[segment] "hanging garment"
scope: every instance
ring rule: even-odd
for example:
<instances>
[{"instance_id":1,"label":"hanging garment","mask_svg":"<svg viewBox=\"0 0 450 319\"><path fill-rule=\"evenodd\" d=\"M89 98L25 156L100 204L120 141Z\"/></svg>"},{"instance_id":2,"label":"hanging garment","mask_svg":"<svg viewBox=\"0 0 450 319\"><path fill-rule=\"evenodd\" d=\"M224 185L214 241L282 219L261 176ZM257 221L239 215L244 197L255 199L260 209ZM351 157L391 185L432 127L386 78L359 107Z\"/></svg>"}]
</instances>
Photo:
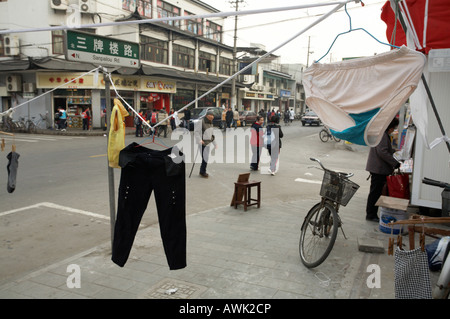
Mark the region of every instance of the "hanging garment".
<instances>
[{"instance_id":1,"label":"hanging garment","mask_svg":"<svg viewBox=\"0 0 450 319\"><path fill-rule=\"evenodd\" d=\"M16 187L16 180L18 165L18 159L21 155L16 152L10 152L7 156L8 161L7 168L8 175L7 188L8 193L13 193Z\"/></svg>"},{"instance_id":2,"label":"hanging garment","mask_svg":"<svg viewBox=\"0 0 450 319\"><path fill-rule=\"evenodd\" d=\"M395 299L432 299L431 283L428 265L427 253L419 248L414 250L406 251L402 250L397 247L395 251L394 279L395 287Z\"/></svg>"},{"instance_id":3,"label":"hanging garment","mask_svg":"<svg viewBox=\"0 0 450 319\"><path fill-rule=\"evenodd\" d=\"M361 145L376 146L380 141L384 131L401 107L418 85L426 60L423 54L402 46L401 48L374 56L327 64L315 63L304 72L303 81L306 97L306 103L321 119L323 123L331 128L333 135L345 140Z\"/></svg>"},{"instance_id":4,"label":"hanging garment","mask_svg":"<svg viewBox=\"0 0 450 319\"><path fill-rule=\"evenodd\" d=\"M120 152L119 164L122 168L121 173L119 190L117 216L114 233L112 253L112 261L123 268L128 258L142 217L146 209L152 192L154 192L162 242L170 270L180 269L186 267L186 226L185 211L186 207L185 186L185 165L183 155L174 148L161 151L153 150L141 146L133 142Z\"/></svg>"},{"instance_id":5,"label":"hanging garment","mask_svg":"<svg viewBox=\"0 0 450 319\"><path fill-rule=\"evenodd\" d=\"M110 129L108 141L108 156L109 166L115 168L121 168L118 164L119 160L119 154L121 150L125 147L125 127L124 118L129 115L129 113L118 99L114 99L114 106L111 115L110 124Z\"/></svg>"}]
</instances>

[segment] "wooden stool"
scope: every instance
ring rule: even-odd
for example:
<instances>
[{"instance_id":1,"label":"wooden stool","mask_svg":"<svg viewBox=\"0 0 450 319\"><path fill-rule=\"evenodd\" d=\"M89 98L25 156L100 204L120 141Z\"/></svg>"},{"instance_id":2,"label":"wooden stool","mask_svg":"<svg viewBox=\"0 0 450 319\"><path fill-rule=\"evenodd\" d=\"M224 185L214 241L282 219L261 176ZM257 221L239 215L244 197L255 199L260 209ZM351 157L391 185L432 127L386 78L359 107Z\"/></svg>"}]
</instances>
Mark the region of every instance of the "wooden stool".
<instances>
[{"instance_id":1,"label":"wooden stool","mask_svg":"<svg viewBox=\"0 0 450 319\"><path fill-rule=\"evenodd\" d=\"M255 205L259 208L260 208L260 199L261 195L260 186L261 182L259 181L248 181L244 182L235 182L235 192L234 205L236 210L239 204L243 204L244 206L244 211L247 211L247 207ZM251 198L251 188L256 186L257 188L257 199ZM243 190L244 199L242 201L242 197L238 199L238 194L241 193L241 195Z\"/></svg>"}]
</instances>

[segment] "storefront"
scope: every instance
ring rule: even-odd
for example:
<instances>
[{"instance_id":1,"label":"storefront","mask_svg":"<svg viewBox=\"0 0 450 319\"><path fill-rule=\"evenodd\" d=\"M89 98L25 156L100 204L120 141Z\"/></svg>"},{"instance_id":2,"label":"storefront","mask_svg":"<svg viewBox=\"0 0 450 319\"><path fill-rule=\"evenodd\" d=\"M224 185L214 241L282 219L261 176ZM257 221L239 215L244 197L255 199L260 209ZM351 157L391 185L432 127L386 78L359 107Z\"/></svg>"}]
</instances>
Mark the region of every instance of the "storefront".
<instances>
[{"instance_id":1,"label":"storefront","mask_svg":"<svg viewBox=\"0 0 450 319\"><path fill-rule=\"evenodd\" d=\"M42 72L36 72L36 87L43 89L53 89L61 86L65 83L69 83L68 84L52 92L52 121L54 121L54 117L59 109L65 109L67 112L67 126L70 128L82 128L82 121L81 114L87 107L91 114L91 120L90 127L92 127L95 107L93 103L93 96L97 95L93 91L99 91L93 80L94 80L92 75L88 75L80 77L83 73ZM69 81L74 80L73 83Z\"/></svg>"},{"instance_id":2,"label":"storefront","mask_svg":"<svg viewBox=\"0 0 450 319\"><path fill-rule=\"evenodd\" d=\"M274 99L274 94L266 92L250 91L247 89L240 89L239 92L242 102L242 110L258 112L262 109L268 111L272 106Z\"/></svg>"},{"instance_id":3,"label":"storefront","mask_svg":"<svg viewBox=\"0 0 450 319\"><path fill-rule=\"evenodd\" d=\"M87 107L91 112L91 119L92 127L104 127L104 119L106 106L105 95L105 83L103 78L99 79L93 74L52 72L36 72L36 87L42 89L53 89L67 83L63 88L55 90L52 94L53 110L53 117L60 107L66 109L68 113L68 118L67 122L69 127L78 128L82 128L81 112ZM112 75L111 96L111 105L113 105L114 98L117 98L119 94L132 108L139 112L139 107L148 109L151 107L157 110L164 108L169 112L171 101L171 95L176 92L176 81L140 76ZM125 123L127 127L133 127L134 112L129 109L129 116L125 118ZM74 82L68 83L75 78Z\"/></svg>"}]
</instances>

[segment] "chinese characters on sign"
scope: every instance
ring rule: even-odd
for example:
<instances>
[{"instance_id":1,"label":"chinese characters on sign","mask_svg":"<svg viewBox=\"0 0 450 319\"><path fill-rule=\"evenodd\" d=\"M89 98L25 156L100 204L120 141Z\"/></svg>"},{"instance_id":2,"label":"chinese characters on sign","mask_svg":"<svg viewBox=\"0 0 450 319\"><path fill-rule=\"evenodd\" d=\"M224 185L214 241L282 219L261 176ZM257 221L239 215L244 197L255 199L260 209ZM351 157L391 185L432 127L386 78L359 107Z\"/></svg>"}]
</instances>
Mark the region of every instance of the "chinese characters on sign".
<instances>
[{"instance_id":1,"label":"chinese characters on sign","mask_svg":"<svg viewBox=\"0 0 450 319\"><path fill-rule=\"evenodd\" d=\"M80 89L100 89L104 88L105 83L103 79L95 82L93 73L82 76L82 73L59 73L37 72L36 77L37 88L55 88L67 83L67 85L63 88ZM165 79L160 79L142 76L111 75L115 87L120 90L131 91L166 93L176 93L176 82ZM69 84L71 80L75 80Z\"/></svg>"},{"instance_id":2,"label":"chinese characters on sign","mask_svg":"<svg viewBox=\"0 0 450 319\"><path fill-rule=\"evenodd\" d=\"M66 59L72 61L93 63L95 64L107 66L119 66L137 68L140 66L139 55L139 44L101 36L77 31L67 30L66 33Z\"/></svg>"}]
</instances>

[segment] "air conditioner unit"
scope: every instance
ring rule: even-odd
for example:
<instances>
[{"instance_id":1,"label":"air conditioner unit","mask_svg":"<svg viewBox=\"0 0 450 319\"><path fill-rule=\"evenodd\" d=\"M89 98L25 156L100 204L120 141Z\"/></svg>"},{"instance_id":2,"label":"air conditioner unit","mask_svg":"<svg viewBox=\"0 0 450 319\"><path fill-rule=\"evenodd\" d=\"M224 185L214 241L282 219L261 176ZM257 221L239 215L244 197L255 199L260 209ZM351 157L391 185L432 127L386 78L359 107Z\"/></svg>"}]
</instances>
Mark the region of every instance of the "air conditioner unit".
<instances>
[{"instance_id":1,"label":"air conditioner unit","mask_svg":"<svg viewBox=\"0 0 450 319\"><path fill-rule=\"evenodd\" d=\"M50 0L50 5L52 9L58 10L62 10L67 11L67 9L69 5L68 0Z\"/></svg>"},{"instance_id":2,"label":"air conditioner unit","mask_svg":"<svg viewBox=\"0 0 450 319\"><path fill-rule=\"evenodd\" d=\"M26 93L34 93L36 89L36 87L35 83L23 83L23 92Z\"/></svg>"},{"instance_id":3,"label":"air conditioner unit","mask_svg":"<svg viewBox=\"0 0 450 319\"><path fill-rule=\"evenodd\" d=\"M81 13L95 13L96 11L95 7L96 3L94 0L79 0L79 9Z\"/></svg>"},{"instance_id":4,"label":"air conditioner unit","mask_svg":"<svg viewBox=\"0 0 450 319\"><path fill-rule=\"evenodd\" d=\"M5 35L4 40L5 55L10 56L16 56L20 54L20 50L19 43L20 45L19 38L16 36L6 36Z\"/></svg>"},{"instance_id":5,"label":"air conditioner unit","mask_svg":"<svg viewBox=\"0 0 450 319\"><path fill-rule=\"evenodd\" d=\"M259 91L264 91L265 87L262 85L258 85L257 88Z\"/></svg>"},{"instance_id":6,"label":"air conditioner unit","mask_svg":"<svg viewBox=\"0 0 450 319\"><path fill-rule=\"evenodd\" d=\"M7 91L10 92L17 92L21 91L22 87L22 80L20 75L8 75L6 79L6 83Z\"/></svg>"}]
</instances>

